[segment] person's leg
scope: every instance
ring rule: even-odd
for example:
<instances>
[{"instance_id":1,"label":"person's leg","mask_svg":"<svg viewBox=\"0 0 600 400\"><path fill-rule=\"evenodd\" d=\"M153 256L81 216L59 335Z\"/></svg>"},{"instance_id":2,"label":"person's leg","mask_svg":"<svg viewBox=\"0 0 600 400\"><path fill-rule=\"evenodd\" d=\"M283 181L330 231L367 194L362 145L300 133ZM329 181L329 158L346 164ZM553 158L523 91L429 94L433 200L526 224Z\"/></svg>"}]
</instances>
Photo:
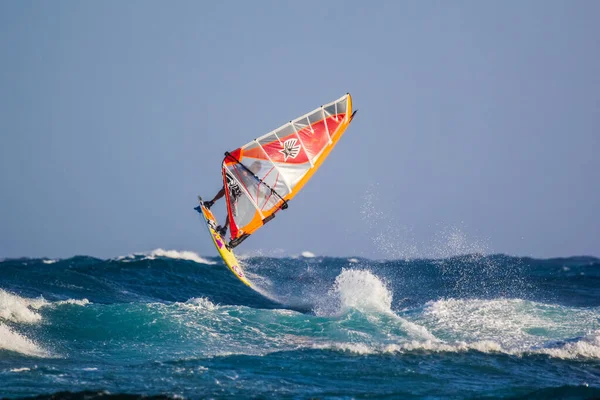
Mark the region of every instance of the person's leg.
<instances>
[{"instance_id":1,"label":"person's leg","mask_svg":"<svg viewBox=\"0 0 600 400\"><path fill-rule=\"evenodd\" d=\"M225 221L226 221L224 225L222 227L221 225L217 226L216 230L220 235L224 237L226 234L228 228L229 222L229 220L227 216L226 215Z\"/></svg>"}]
</instances>

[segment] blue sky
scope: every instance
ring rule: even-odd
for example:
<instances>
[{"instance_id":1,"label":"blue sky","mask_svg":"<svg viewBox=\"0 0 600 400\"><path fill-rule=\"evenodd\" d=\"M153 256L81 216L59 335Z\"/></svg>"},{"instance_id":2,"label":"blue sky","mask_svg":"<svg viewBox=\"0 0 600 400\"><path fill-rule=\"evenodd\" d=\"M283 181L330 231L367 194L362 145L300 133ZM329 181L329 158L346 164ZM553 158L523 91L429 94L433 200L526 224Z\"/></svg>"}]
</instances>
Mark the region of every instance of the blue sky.
<instances>
[{"instance_id":1,"label":"blue sky","mask_svg":"<svg viewBox=\"0 0 600 400\"><path fill-rule=\"evenodd\" d=\"M2 1L0 12L0 257L35 256L64 257L79 254L110 257L159 248L192 250L204 255L217 255L193 207L197 193L210 198L220 189L220 163L224 153L350 91L359 114L328 160L283 213L239 247L241 253L286 255L308 250L317 254L372 257L434 256L479 250L542 257L588 254L600 256L600 157L600 24L600 3L593 1L516 1L502 2L384 1L264 2L134 1L78 2ZM215 205L216 216L225 216L224 204Z\"/></svg>"}]
</instances>

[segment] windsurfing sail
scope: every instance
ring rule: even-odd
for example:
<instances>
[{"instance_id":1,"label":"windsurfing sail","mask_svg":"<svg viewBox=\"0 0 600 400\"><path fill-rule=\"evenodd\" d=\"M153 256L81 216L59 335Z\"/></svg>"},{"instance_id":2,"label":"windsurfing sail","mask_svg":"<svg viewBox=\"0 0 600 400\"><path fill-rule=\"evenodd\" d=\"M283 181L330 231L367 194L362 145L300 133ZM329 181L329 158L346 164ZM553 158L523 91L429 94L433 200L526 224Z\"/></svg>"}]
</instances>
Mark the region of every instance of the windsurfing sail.
<instances>
[{"instance_id":1,"label":"windsurfing sail","mask_svg":"<svg viewBox=\"0 0 600 400\"><path fill-rule=\"evenodd\" d=\"M347 94L337 100L322 106L230 152L225 153L222 169L224 184L227 188L226 195L231 238L229 245L232 249L274 217L277 212L288 207L287 202L296 196L300 190L313 175L339 140L354 116L351 95Z\"/></svg>"}]
</instances>

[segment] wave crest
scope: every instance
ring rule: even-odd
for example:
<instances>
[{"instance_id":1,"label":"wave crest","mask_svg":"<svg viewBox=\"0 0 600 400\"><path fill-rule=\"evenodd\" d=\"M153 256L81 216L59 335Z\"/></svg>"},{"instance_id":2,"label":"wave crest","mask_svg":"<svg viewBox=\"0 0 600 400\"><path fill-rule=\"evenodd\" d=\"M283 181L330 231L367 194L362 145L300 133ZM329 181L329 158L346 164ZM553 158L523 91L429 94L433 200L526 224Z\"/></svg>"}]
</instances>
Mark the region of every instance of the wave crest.
<instances>
[{"instance_id":1,"label":"wave crest","mask_svg":"<svg viewBox=\"0 0 600 400\"><path fill-rule=\"evenodd\" d=\"M25 355L41 357L49 357L50 355L47 351L42 348L32 340L10 329L7 325L0 323L0 350L5 350L17 352Z\"/></svg>"},{"instance_id":2,"label":"wave crest","mask_svg":"<svg viewBox=\"0 0 600 400\"><path fill-rule=\"evenodd\" d=\"M138 257L142 257L141 260L153 260L157 258L167 258L191 261L201 264L213 265L217 263L216 262L208 260L200 256L196 253L192 251L166 250L159 248L153 250L149 252L141 253L135 253L125 256L121 256L116 259L119 261L125 261L129 259L134 259Z\"/></svg>"},{"instance_id":3,"label":"wave crest","mask_svg":"<svg viewBox=\"0 0 600 400\"><path fill-rule=\"evenodd\" d=\"M385 283L370 271L357 269L347 269L343 268L341 272L336 278L334 284L325 297L320 301L315 309L316 315L333 315L346 312L351 309L355 309L359 311L367 313L372 312L391 314L392 293L387 287Z\"/></svg>"},{"instance_id":4,"label":"wave crest","mask_svg":"<svg viewBox=\"0 0 600 400\"><path fill-rule=\"evenodd\" d=\"M35 323L41 321L41 316L33 310L37 310L43 306L50 304L42 296L36 299L24 298L0 289L0 320L22 323Z\"/></svg>"},{"instance_id":5,"label":"wave crest","mask_svg":"<svg viewBox=\"0 0 600 400\"><path fill-rule=\"evenodd\" d=\"M0 350L5 350L17 352L28 356L47 357L51 356L49 352L41 347L35 342L22 334L17 332L8 325L19 324L34 324L39 323L42 319L42 315L37 311L44 307L53 307L67 304L83 306L90 303L87 299L75 300L77 299L69 299L61 301L49 302L41 296L38 298L32 298L22 297L4 290L0 288Z\"/></svg>"}]
</instances>

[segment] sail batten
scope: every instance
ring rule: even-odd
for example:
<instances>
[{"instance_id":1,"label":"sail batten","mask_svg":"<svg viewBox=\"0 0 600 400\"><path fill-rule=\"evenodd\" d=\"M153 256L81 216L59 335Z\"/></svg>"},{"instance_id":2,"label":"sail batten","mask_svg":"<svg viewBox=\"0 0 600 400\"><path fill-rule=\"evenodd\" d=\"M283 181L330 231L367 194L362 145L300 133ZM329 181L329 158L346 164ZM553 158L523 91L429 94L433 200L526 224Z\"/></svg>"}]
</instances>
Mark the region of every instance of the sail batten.
<instances>
[{"instance_id":1,"label":"sail batten","mask_svg":"<svg viewBox=\"0 0 600 400\"><path fill-rule=\"evenodd\" d=\"M330 145L332 142L331 134L330 133L327 124L325 123L324 125L326 130L329 142ZM324 107L322 105L321 110L324 122L326 120L326 116Z\"/></svg>"},{"instance_id":2,"label":"sail batten","mask_svg":"<svg viewBox=\"0 0 600 400\"><path fill-rule=\"evenodd\" d=\"M255 141L261 149L265 155L273 165L274 168L277 169L278 173L282 178L289 192L291 193L292 191L291 187L289 183L285 178L285 175L281 174L281 172L277 166L277 164L273 162L269 155L268 154L256 139Z\"/></svg>"},{"instance_id":3,"label":"sail batten","mask_svg":"<svg viewBox=\"0 0 600 400\"><path fill-rule=\"evenodd\" d=\"M223 178L228 190L226 195L232 243L238 243L273 218L278 211L287 207L287 202L296 196L300 190L316 171L340 138L351 121L352 109L352 99L348 94L335 101L324 105L291 121L229 153L223 162Z\"/></svg>"}]
</instances>

